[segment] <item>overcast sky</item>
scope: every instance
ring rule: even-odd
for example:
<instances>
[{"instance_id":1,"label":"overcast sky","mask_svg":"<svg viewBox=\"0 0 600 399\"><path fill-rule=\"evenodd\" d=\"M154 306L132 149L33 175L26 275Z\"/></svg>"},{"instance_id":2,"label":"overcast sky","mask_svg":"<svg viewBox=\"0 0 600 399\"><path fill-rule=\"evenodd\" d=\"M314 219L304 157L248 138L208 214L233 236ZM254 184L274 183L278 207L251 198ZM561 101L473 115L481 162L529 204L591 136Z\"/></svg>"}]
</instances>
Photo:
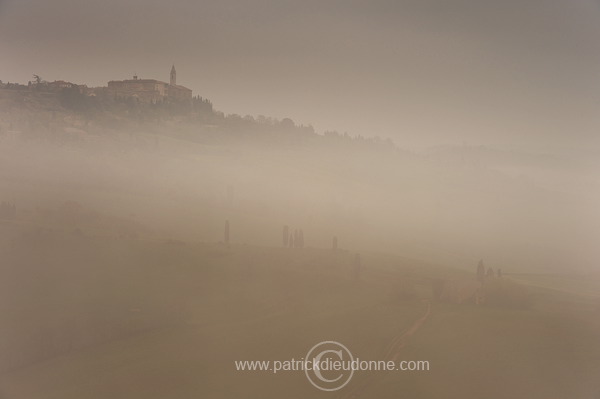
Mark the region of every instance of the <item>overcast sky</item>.
<instances>
[{"instance_id":1,"label":"overcast sky","mask_svg":"<svg viewBox=\"0 0 600 399\"><path fill-rule=\"evenodd\" d=\"M34 73L49 81L62 79L93 86L137 75L168 81L171 64L177 65L178 83L213 101L217 109L230 113L289 117L298 123L313 124L317 130L332 129L356 134L392 137L398 144L410 147L437 143L560 146L597 146L600 123L600 3L596 0L396 0L347 1L335 0L221 0L217 1L183 0L160 1L154 0L0 0L0 80L26 83Z\"/></svg>"}]
</instances>

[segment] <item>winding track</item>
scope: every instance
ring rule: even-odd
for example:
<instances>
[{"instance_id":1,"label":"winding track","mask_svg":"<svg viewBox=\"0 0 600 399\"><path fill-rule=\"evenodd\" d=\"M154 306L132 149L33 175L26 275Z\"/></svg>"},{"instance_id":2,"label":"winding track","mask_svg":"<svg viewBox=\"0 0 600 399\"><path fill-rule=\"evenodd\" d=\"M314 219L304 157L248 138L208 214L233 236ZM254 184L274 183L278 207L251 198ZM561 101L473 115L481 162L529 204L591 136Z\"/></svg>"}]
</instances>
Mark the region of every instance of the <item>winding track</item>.
<instances>
[{"instance_id":1,"label":"winding track","mask_svg":"<svg viewBox=\"0 0 600 399\"><path fill-rule=\"evenodd\" d=\"M386 348L385 354L383 360L389 361L390 360L397 362L402 348L406 347L407 339L410 337L422 326L429 316L431 312L431 302L427 300L427 307L425 313L408 328L404 330L395 337ZM376 382L378 374L372 374L369 378L351 391L345 393L340 396L340 399L352 399L361 397L365 390L371 386Z\"/></svg>"}]
</instances>

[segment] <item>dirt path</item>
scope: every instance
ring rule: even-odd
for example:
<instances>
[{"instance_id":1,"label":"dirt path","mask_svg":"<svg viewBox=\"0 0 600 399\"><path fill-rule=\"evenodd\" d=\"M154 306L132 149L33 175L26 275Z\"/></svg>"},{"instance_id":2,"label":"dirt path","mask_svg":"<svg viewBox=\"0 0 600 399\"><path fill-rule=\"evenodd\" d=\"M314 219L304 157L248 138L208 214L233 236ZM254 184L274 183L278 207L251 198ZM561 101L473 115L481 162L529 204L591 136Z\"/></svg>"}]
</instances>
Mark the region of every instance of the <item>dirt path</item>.
<instances>
[{"instance_id":1,"label":"dirt path","mask_svg":"<svg viewBox=\"0 0 600 399\"><path fill-rule=\"evenodd\" d=\"M382 360L398 362L400 358L401 349L405 347L409 338L422 326L429 316L431 311L431 302L427 300L427 305L425 313L408 328L404 330L395 337L386 348L384 357ZM378 378L386 374L379 372L373 374L350 392L343 393L339 398L346 399L350 399L362 397L364 392L378 380Z\"/></svg>"},{"instance_id":2,"label":"dirt path","mask_svg":"<svg viewBox=\"0 0 600 399\"><path fill-rule=\"evenodd\" d=\"M431 309L431 303L427 300L427 308L425 312L422 317L418 319L407 329L402 332L391 341L386 350L384 360L390 360L397 361L401 350L406 344L408 338L409 338L419 329L429 316Z\"/></svg>"}]
</instances>

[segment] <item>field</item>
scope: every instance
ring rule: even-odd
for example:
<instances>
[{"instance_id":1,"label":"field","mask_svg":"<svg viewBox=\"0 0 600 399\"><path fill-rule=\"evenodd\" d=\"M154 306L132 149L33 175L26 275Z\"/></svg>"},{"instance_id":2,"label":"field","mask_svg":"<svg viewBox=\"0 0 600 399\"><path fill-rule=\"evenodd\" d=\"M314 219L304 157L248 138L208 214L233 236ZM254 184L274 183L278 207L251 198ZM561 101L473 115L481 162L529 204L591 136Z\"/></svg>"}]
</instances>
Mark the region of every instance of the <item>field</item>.
<instances>
[{"instance_id":1,"label":"field","mask_svg":"<svg viewBox=\"0 0 600 399\"><path fill-rule=\"evenodd\" d=\"M520 309L433 302L431 278L472 278L470 273L401 257L377 253L362 253L360 274L353 272L354 252L313 248L281 248L170 241L143 238L102 238L51 231L35 237L25 234L7 249L14 262L2 264L2 337L5 345L0 391L4 399L134 398L327 397L564 398L595 398L600 392L600 349L597 344L600 326L594 292L572 285L578 281L588 288L590 279L553 278L549 287L548 276L505 276L527 286L533 298L530 308ZM430 361L430 371L357 372L347 387L336 393L321 392L309 384L303 372L236 371L234 361L300 359L317 341L339 340L361 359L382 359L390 343L422 317L431 303L431 311L421 327L407 338L398 353L401 359ZM45 356L22 358L33 347ZM4 231L18 227L4 223Z\"/></svg>"}]
</instances>

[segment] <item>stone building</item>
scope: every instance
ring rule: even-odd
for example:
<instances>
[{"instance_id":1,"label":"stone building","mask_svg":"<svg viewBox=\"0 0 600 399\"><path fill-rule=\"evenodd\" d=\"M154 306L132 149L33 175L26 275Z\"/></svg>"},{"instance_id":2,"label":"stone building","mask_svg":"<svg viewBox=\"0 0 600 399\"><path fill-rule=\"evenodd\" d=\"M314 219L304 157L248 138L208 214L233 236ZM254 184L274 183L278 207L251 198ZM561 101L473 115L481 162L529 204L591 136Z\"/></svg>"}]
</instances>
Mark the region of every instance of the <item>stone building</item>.
<instances>
[{"instance_id":1,"label":"stone building","mask_svg":"<svg viewBox=\"0 0 600 399\"><path fill-rule=\"evenodd\" d=\"M171 101L180 102L192 100L192 90L176 84L176 71L173 64L171 71L169 83L164 82L153 79L140 79L135 75L133 79L118 81L108 81L107 92L115 97L130 98L135 98L140 102L155 103L163 101Z\"/></svg>"}]
</instances>

